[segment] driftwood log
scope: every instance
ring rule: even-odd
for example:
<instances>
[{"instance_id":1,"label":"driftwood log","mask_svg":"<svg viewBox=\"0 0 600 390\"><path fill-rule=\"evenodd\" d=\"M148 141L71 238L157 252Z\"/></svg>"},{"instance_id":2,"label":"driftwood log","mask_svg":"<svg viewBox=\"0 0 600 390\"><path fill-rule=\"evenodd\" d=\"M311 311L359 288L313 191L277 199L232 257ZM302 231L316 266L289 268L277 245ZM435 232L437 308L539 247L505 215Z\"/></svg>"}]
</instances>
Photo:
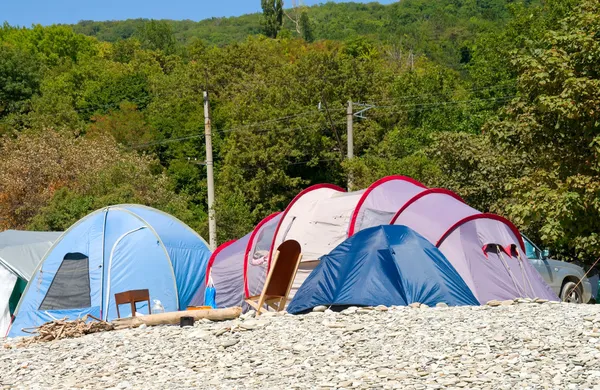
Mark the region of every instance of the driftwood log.
<instances>
[{"instance_id":1,"label":"driftwood log","mask_svg":"<svg viewBox=\"0 0 600 390\"><path fill-rule=\"evenodd\" d=\"M232 319L239 317L242 311L241 307L232 307L234 308L201 310L195 310L172 312L116 319L111 322L116 330L122 329L139 327L144 324L147 326L151 326L175 324L180 324L180 317L193 317L195 321L206 318L212 321L220 321Z\"/></svg>"}]
</instances>

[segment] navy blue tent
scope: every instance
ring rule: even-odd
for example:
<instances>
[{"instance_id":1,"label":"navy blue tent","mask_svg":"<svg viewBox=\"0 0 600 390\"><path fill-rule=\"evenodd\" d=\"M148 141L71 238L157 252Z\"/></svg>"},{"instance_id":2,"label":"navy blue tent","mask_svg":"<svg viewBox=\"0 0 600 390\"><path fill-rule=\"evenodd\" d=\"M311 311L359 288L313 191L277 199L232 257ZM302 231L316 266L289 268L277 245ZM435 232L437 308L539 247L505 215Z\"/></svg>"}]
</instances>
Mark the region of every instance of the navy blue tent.
<instances>
[{"instance_id":1,"label":"navy blue tent","mask_svg":"<svg viewBox=\"0 0 600 390\"><path fill-rule=\"evenodd\" d=\"M408 227L399 225L384 225L363 230L347 239L329 254L322 257L320 262L299 289L287 309L291 313L300 313L319 305L344 306L351 305L360 306L393 305L402 306L417 302L433 306L441 302L451 305L480 305L459 274L439 250L426 239Z\"/></svg>"}]
</instances>

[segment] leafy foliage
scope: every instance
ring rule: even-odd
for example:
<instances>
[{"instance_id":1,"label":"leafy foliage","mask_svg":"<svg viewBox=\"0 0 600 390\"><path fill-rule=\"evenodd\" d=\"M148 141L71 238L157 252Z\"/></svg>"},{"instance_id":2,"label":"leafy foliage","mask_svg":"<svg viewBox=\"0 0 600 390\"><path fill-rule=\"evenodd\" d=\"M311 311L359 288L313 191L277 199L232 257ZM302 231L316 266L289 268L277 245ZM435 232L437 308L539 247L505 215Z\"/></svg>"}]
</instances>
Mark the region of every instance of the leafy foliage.
<instances>
[{"instance_id":1,"label":"leafy foliage","mask_svg":"<svg viewBox=\"0 0 600 390\"><path fill-rule=\"evenodd\" d=\"M515 2L507 0L437 0L405 0L386 5L373 2L367 4L348 2L340 3L330 2L310 7L303 7L299 19L306 13L306 20L310 21L310 29L297 29L293 21L282 16L278 11L281 0L265 0L267 4L260 0L270 14L251 14L233 18L213 18L195 22L190 20L178 21L163 21L171 26L175 38L179 43L189 44L197 40L220 46L242 42L250 35L262 33L270 37L275 37L279 31L283 34L318 40L335 40L344 41L362 37L401 49L406 56L411 51L417 55L425 55L450 66L459 66L464 52L468 52L472 43L481 33L492 31L498 33L511 16L507 4ZM75 31L106 41L113 42L132 37L149 20L139 19L103 22L83 21L74 26ZM528 0L527 3L537 3L541 0ZM563 5L556 4L560 8L567 8Z\"/></svg>"},{"instance_id":2,"label":"leafy foliage","mask_svg":"<svg viewBox=\"0 0 600 390\"><path fill-rule=\"evenodd\" d=\"M600 141L600 76L597 71L600 64L600 7L596 1L586 1L558 24L555 29L546 33L535 49L516 58L515 63L519 70L519 95L503 113L500 120L489 124L492 139L517 158L522 164L522 176L517 176L509 185L510 197L503 201L506 211L521 225L538 229L541 240L551 243L567 256L594 257L600 249L600 240L598 236L600 211L598 201L600 193L600 167L598 160Z\"/></svg>"},{"instance_id":3,"label":"leafy foliage","mask_svg":"<svg viewBox=\"0 0 600 390\"><path fill-rule=\"evenodd\" d=\"M173 194L169 178L163 174L156 175L152 173L155 163L152 159L129 152L123 152L111 137L99 136L93 139L77 138L72 134L47 129L43 132L23 133L14 139L5 138L0 151L4 157L0 162L0 229L30 227L43 230L62 230L68 228L73 222L100 207L121 203L141 203L167 209L192 222L183 197Z\"/></svg>"},{"instance_id":4,"label":"leafy foliage","mask_svg":"<svg viewBox=\"0 0 600 390\"><path fill-rule=\"evenodd\" d=\"M387 174L407 174L431 186L452 188L476 208L509 216L524 231L565 258L591 261L600 250L598 153L599 59L599 10L596 2L576 0L515 1L499 0L406 0L385 6L380 4L332 3L295 9L294 17L283 17L282 1L263 1L265 13L200 21L163 21L81 22L75 26L16 28L6 25L0 29L0 151L0 162L0 228L63 229L90 211L113 203L138 202L161 208L187 222L202 235L207 235L203 91L209 91L212 113L217 222L220 242L245 235L263 216L282 209L303 187L325 181L345 187L349 174L358 189ZM355 159L346 161L346 105L350 99L362 114L354 117Z\"/></svg>"},{"instance_id":5,"label":"leafy foliage","mask_svg":"<svg viewBox=\"0 0 600 390\"><path fill-rule=\"evenodd\" d=\"M11 113L21 112L25 107L27 101L32 98L34 94L38 94L42 76L42 69L39 63L37 56L20 48L5 43L0 46L0 118Z\"/></svg>"},{"instance_id":6,"label":"leafy foliage","mask_svg":"<svg viewBox=\"0 0 600 390\"><path fill-rule=\"evenodd\" d=\"M176 42L173 34L171 25L163 21L151 20L141 26L140 26L136 34L142 44L142 47L152 50L160 50L167 54L171 54L174 53L176 46Z\"/></svg>"},{"instance_id":7,"label":"leafy foliage","mask_svg":"<svg viewBox=\"0 0 600 390\"><path fill-rule=\"evenodd\" d=\"M263 12L263 16L262 21L263 31L266 36L272 38L276 38L280 30L283 23L283 0L261 0L261 5Z\"/></svg>"},{"instance_id":8,"label":"leafy foliage","mask_svg":"<svg viewBox=\"0 0 600 390\"><path fill-rule=\"evenodd\" d=\"M307 12L303 11L301 14L299 22L300 27L303 39L308 42L313 42L314 40L314 35L313 28L311 23Z\"/></svg>"},{"instance_id":9,"label":"leafy foliage","mask_svg":"<svg viewBox=\"0 0 600 390\"><path fill-rule=\"evenodd\" d=\"M599 192L598 159L600 84L598 70L600 55L600 40L597 33L600 26L599 7L596 2L588 1L570 11L560 8L558 13L554 8L547 18L556 22L550 24L547 19L541 26L552 26L551 30L537 26L526 26L530 41L526 47L516 44L511 56L518 78L517 95L508 106L501 110L497 119L489 121L484 127L484 135L468 139L443 136L436 145L436 153L440 155L455 186L476 202L506 214L529 234L554 248L562 257L594 260L600 248L597 232L599 216L598 200Z\"/></svg>"}]
</instances>

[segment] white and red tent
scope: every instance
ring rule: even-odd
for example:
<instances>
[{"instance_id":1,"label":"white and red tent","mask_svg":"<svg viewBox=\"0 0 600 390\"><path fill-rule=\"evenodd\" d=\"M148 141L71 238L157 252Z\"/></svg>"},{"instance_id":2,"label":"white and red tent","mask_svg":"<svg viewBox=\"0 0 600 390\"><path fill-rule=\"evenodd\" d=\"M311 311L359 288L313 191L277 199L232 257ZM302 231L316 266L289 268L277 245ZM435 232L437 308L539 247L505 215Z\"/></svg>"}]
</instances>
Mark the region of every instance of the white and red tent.
<instances>
[{"instance_id":1,"label":"white and red tent","mask_svg":"<svg viewBox=\"0 0 600 390\"><path fill-rule=\"evenodd\" d=\"M320 184L307 188L296 196L284 211L275 233L271 247L276 248L287 239L293 239L299 242L302 248L303 257L290 294L290 299L294 296L295 292L317 265L320 257L330 252L355 232L371 227L389 223L399 208L409 199L427 189L424 185L410 178L403 176L390 176L378 180L366 189L349 193L337 186L329 184ZM272 250L268 263L274 255Z\"/></svg>"},{"instance_id":2,"label":"white and red tent","mask_svg":"<svg viewBox=\"0 0 600 390\"><path fill-rule=\"evenodd\" d=\"M494 299L508 299L520 297L558 299L525 257L521 234L511 222L499 216L482 213L470 207L457 194L445 189L431 189L411 178L397 175L382 178L364 190L349 192L333 184L318 184L301 191L288 205L283 212L267 217L250 233L239 240L223 244L212 256L206 278L211 277L217 291L217 306L222 307L243 301L243 297L260 294L276 248L285 241L292 239L298 241L302 248L303 257L290 294L290 299L319 262L320 258L329 253L353 234L371 227L389 224L406 225L437 246L453 265L481 303Z\"/></svg>"}]
</instances>

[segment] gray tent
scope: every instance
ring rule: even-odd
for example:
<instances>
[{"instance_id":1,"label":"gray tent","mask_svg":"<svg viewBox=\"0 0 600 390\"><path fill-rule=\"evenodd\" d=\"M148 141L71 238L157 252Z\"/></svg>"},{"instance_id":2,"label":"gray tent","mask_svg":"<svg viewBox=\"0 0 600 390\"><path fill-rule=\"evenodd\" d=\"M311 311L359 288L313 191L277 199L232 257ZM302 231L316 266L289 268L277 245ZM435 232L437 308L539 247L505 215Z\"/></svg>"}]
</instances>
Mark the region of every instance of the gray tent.
<instances>
[{"instance_id":1,"label":"gray tent","mask_svg":"<svg viewBox=\"0 0 600 390\"><path fill-rule=\"evenodd\" d=\"M0 233L0 337L4 336L9 327L12 313L27 283L32 276L36 268L46 252L63 232L39 232L27 231L7 230Z\"/></svg>"}]
</instances>

